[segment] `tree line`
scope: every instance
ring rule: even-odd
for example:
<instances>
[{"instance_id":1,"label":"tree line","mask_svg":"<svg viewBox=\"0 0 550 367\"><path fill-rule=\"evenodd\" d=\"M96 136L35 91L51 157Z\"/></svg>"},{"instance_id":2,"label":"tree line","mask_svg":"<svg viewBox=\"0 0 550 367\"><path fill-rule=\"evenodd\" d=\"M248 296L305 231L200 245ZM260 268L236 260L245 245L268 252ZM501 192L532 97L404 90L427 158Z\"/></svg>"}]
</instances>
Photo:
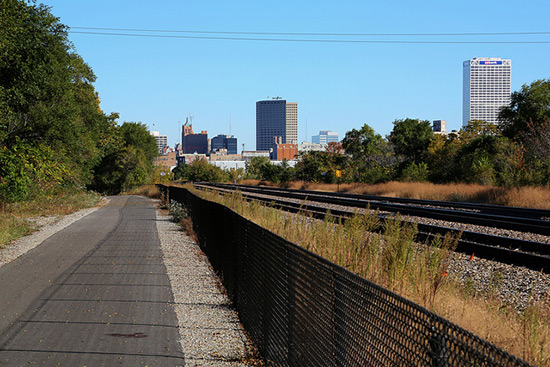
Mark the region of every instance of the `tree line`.
<instances>
[{"instance_id":1,"label":"tree line","mask_svg":"<svg viewBox=\"0 0 550 367\"><path fill-rule=\"evenodd\" d=\"M458 132L449 134L434 134L429 121L409 118L394 121L391 133L386 138L378 134L367 124L347 132L341 143L342 150L332 148L325 152L313 152L302 154L296 168L296 177L308 181L336 182L334 175L319 176L317 172L326 172L341 169L344 182L380 183L392 180L409 181L427 181L435 183L461 182L505 186L534 185L550 185L550 79L535 81L529 85L523 85L521 90L512 93L510 105L501 109L497 125L479 121L471 121Z\"/></svg>"},{"instance_id":2,"label":"tree line","mask_svg":"<svg viewBox=\"0 0 550 367\"><path fill-rule=\"evenodd\" d=\"M144 124L133 122L117 123L118 115L114 113L106 114L101 110L99 97L93 86L96 78L92 70L76 52L68 39L67 27L62 24L45 5L38 5L33 1L3 0L0 9L0 202L9 202L27 200L42 195L53 195L61 191L86 188L108 193L116 193L145 181L152 170L152 161L157 153L156 143Z\"/></svg>"}]
</instances>

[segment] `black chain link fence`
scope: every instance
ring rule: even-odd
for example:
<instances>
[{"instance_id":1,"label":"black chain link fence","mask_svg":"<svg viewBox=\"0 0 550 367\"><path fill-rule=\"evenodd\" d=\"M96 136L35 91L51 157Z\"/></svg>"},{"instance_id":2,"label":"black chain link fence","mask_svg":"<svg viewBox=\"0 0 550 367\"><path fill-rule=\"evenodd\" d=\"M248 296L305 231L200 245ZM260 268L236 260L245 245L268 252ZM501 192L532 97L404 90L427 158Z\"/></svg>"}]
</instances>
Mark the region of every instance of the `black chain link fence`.
<instances>
[{"instance_id":1,"label":"black chain link fence","mask_svg":"<svg viewBox=\"0 0 550 367\"><path fill-rule=\"evenodd\" d=\"M224 206L201 199L185 189L162 186L164 197L185 204L190 211L194 228L201 246L221 278L238 312L241 321L256 346L269 365L284 366L414 366L446 367L457 366L528 366L530 365L419 306L320 257L299 247L243 218Z\"/></svg>"}]
</instances>

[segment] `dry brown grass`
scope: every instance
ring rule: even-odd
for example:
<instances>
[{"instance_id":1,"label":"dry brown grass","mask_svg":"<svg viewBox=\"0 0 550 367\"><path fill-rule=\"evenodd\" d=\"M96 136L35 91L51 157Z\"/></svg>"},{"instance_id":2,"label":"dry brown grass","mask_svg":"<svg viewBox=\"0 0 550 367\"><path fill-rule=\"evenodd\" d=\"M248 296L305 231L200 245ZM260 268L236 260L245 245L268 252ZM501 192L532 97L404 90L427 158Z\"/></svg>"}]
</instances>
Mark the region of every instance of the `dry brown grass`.
<instances>
[{"instance_id":1,"label":"dry brown grass","mask_svg":"<svg viewBox=\"0 0 550 367\"><path fill-rule=\"evenodd\" d=\"M42 216L61 216L69 214L78 210L96 205L102 197L94 192L76 191L74 192L60 192L55 195L41 197L33 201L24 202L2 205L0 209L0 248L4 247L14 240L31 232L36 229L27 220L28 218Z\"/></svg>"},{"instance_id":2,"label":"dry brown grass","mask_svg":"<svg viewBox=\"0 0 550 367\"><path fill-rule=\"evenodd\" d=\"M451 184L438 184L415 182L389 182L373 185L356 183L340 185L340 191L359 194L375 195L393 197L447 201L469 202L544 209L550 209L550 187L530 187L508 188L459 183ZM337 191L337 184L325 184L296 181L284 185L284 187L296 189L303 189L321 191ZM254 180L249 180L244 184L258 185L260 181Z\"/></svg>"},{"instance_id":3,"label":"dry brown grass","mask_svg":"<svg viewBox=\"0 0 550 367\"><path fill-rule=\"evenodd\" d=\"M343 225L339 225L329 220L313 221L308 217L287 215L254 202L246 204L238 193L221 197L215 193L196 192L207 199L220 202L267 229L354 272L419 304L509 352L539 366L550 367L550 308L543 304L534 304L521 314L504 303L494 294L475 295L469 284L463 284L455 279L453 274L447 274L447 266L453 244L452 238L442 242L435 247L415 244L413 240L415 228L390 223L383 231L383 236L367 231L379 225L377 219L370 216L359 216Z\"/></svg>"},{"instance_id":4,"label":"dry brown grass","mask_svg":"<svg viewBox=\"0 0 550 367\"><path fill-rule=\"evenodd\" d=\"M464 289L462 284L450 281L438 295L438 300L428 309L512 354L541 367L550 367L550 310L547 305L539 303L530 305L526 310L520 313L510 307L494 295L484 295L472 296ZM414 295L404 295L416 302Z\"/></svg>"},{"instance_id":5,"label":"dry brown grass","mask_svg":"<svg viewBox=\"0 0 550 367\"><path fill-rule=\"evenodd\" d=\"M156 185L143 185L141 186L133 189L125 193L125 194L134 195L139 195L148 197L156 199L160 198L160 192Z\"/></svg>"},{"instance_id":6,"label":"dry brown grass","mask_svg":"<svg viewBox=\"0 0 550 367\"><path fill-rule=\"evenodd\" d=\"M514 188L506 190L500 195L503 205L544 209L550 209L550 188L530 187L522 187L520 188Z\"/></svg>"}]
</instances>

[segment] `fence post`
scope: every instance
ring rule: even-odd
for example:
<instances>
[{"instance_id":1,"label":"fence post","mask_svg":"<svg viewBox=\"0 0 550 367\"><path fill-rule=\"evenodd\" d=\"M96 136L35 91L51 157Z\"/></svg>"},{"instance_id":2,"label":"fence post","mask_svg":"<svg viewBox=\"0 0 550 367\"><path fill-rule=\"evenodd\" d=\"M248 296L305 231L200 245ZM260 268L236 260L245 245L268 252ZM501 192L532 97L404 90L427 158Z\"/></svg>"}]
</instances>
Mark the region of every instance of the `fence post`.
<instances>
[{"instance_id":1,"label":"fence post","mask_svg":"<svg viewBox=\"0 0 550 367\"><path fill-rule=\"evenodd\" d=\"M287 347L288 365L292 366L296 365L296 320L295 316L296 310L296 263L294 257L289 254L290 250L288 247L285 251L286 263L288 273L287 280L288 292L287 297L288 313L287 336L288 334Z\"/></svg>"},{"instance_id":2,"label":"fence post","mask_svg":"<svg viewBox=\"0 0 550 367\"><path fill-rule=\"evenodd\" d=\"M333 270L334 282L334 328L335 338L334 342L335 350L335 365L341 367L347 366L347 341L346 318L346 306L344 288L342 284L342 279L338 271L335 267Z\"/></svg>"},{"instance_id":3,"label":"fence post","mask_svg":"<svg viewBox=\"0 0 550 367\"><path fill-rule=\"evenodd\" d=\"M434 332L431 336L429 341L430 347L430 353L432 357L432 367L448 367L448 355L446 339L445 335L440 332L434 328Z\"/></svg>"},{"instance_id":4,"label":"fence post","mask_svg":"<svg viewBox=\"0 0 550 367\"><path fill-rule=\"evenodd\" d=\"M158 189L160 193L160 196L161 202L163 205L167 205L168 203L167 197L168 189L166 185L161 184L157 184L156 186Z\"/></svg>"}]
</instances>

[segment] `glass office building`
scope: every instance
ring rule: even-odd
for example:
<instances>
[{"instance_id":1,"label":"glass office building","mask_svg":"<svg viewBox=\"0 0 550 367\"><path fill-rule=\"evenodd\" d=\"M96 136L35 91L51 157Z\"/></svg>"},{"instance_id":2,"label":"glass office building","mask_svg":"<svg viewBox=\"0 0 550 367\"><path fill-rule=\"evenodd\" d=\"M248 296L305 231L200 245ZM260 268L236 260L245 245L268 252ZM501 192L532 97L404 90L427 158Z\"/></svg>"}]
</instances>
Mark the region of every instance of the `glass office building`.
<instances>
[{"instance_id":1,"label":"glass office building","mask_svg":"<svg viewBox=\"0 0 550 367\"><path fill-rule=\"evenodd\" d=\"M279 143L286 144L297 144L298 138L298 110L297 103L293 102L288 102L282 99L274 99L256 102L256 151L269 151L273 146L275 142L275 138L281 138Z\"/></svg>"}]
</instances>

